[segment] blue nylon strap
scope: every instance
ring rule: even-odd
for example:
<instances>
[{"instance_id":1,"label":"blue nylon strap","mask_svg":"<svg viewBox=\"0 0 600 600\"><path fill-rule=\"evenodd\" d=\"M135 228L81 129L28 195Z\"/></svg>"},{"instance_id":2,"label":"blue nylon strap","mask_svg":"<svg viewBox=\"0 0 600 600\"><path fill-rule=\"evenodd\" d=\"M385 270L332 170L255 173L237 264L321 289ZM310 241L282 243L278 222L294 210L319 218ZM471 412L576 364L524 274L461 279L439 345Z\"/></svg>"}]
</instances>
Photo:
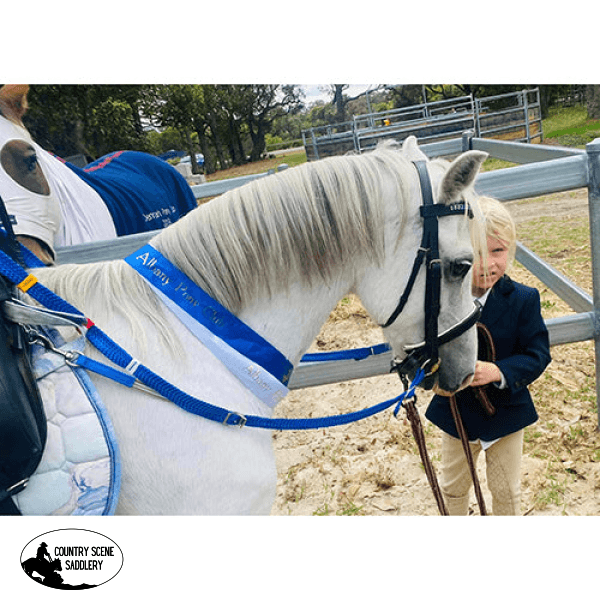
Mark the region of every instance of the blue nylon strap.
<instances>
[{"instance_id":1,"label":"blue nylon strap","mask_svg":"<svg viewBox=\"0 0 600 600\"><path fill-rule=\"evenodd\" d=\"M82 354L78 354L71 362L77 366L95 373L104 377L109 378L126 387L132 387L137 379L133 376L117 370L103 363L94 360Z\"/></svg>"},{"instance_id":2,"label":"blue nylon strap","mask_svg":"<svg viewBox=\"0 0 600 600\"><path fill-rule=\"evenodd\" d=\"M265 369L281 382L287 385L294 366L278 350L205 292L150 245L147 245L124 259L131 267L197 321L240 353Z\"/></svg>"},{"instance_id":3,"label":"blue nylon strap","mask_svg":"<svg viewBox=\"0 0 600 600\"><path fill-rule=\"evenodd\" d=\"M346 360L363 360L371 356L375 356L386 352L390 350L390 346L386 343L364 348L328 352L310 353L305 354L301 359L301 362L324 362Z\"/></svg>"}]
</instances>

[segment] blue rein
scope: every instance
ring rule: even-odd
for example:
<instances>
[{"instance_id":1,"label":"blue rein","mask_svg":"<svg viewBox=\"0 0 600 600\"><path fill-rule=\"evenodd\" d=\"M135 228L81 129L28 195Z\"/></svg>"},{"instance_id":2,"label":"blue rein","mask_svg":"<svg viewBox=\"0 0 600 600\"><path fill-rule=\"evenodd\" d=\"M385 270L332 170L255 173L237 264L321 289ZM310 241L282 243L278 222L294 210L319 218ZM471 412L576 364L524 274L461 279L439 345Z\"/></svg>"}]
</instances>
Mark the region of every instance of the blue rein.
<instances>
[{"instance_id":1,"label":"blue rein","mask_svg":"<svg viewBox=\"0 0 600 600\"><path fill-rule=\"evenodd\" d=\"M347 424L372 416L394 405L396 415L403 401L414 397L416 388L423 380L424 372L420 370L403 394L366 409L350 413L326 417L299 419L280 419L241 414L207 403L184 392L168 382L137 361L91 321L87 319L85 338L107 358L124 371L118 370L80 354L73 354L67 357L70 363L110 378L127 387L133 387L139 382L189 413L223 424L278 430L301 430L325 428ZM37 281L35 277L0 250L0 273L9 279L23 292L27 293L47 309L84 317L80 311ZM371 348L319 354L308 354L303 357L303 361L354 359L359 360L370 355L382 353L388 349L385 343ZM31 253L23 247L23 254L27 265L31 267L45 266Z\"/></svg>"}]
</instances>

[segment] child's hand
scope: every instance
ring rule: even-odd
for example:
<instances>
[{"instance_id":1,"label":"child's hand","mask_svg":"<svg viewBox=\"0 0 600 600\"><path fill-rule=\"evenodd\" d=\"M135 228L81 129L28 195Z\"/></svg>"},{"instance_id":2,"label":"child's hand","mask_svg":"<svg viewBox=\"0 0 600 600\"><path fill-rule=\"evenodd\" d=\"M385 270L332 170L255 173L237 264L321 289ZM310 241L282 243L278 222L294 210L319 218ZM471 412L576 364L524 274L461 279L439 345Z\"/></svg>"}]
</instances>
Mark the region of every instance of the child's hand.
<instances>
[{"instance_id":1,"label":"child's hand","mask_svg":"<svg viewBox=\"0 0 600 600\"><path fill-rule=\"evenodd\" d=\"M480 386L495 382L499 382L502 381L502 376L500 370L494 363L482 361L477 361L475 373L471 386Z\"/></svg>"}]
</instances>

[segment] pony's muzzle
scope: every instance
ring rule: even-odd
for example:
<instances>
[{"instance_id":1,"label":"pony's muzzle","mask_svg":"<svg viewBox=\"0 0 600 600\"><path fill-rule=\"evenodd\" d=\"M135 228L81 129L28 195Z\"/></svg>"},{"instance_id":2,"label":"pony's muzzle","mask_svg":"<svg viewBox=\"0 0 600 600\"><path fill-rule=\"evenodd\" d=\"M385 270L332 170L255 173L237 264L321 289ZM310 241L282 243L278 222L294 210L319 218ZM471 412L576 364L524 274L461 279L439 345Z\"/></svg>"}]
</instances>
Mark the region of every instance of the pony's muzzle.
<instances>
[{"instance_id":1,"label":"pony's muzzle","mask_svg":"<svg viewBox=\"0 0 600 600\"><path fill-rule=\"evenodd\" d=\"M417 374L422 371L424 375L419 387L428 390L433 388L437 379L441 361L439 358L435 359L427 358L420 351L413 351L408 354L405 359L401 361L396 359L392 360L391 372L396 372L403 381L407 378L414 380Z\"/></svg>"},{"instance_id":2,"label":"pony's muzzle","mask_svg":"<svg viewBox=\"0 0 600 600\"><path fill-rule=\"evenodd\" d=\"M466 376L465 378L458 388L452 391L445 390L436 382L433 388L434 393L441 396L449 397L462 390L468 387L471 383L473 381L474 373Z\"/></svg>"}]
</instances>

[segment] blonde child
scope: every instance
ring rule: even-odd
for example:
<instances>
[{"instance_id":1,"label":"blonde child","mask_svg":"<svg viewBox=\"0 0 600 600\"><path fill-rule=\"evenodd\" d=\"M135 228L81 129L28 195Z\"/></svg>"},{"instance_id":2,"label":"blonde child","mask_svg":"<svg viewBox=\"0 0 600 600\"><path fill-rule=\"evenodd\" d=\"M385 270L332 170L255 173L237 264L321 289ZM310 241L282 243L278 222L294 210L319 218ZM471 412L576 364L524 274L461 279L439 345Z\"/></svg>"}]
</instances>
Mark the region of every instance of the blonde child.
<instances>
[{"instance_id":1,"label":"blonde child","mask_svg":"<svg viewBox=\"0 0 600 600\"><path fill-rule=\"evenodd\" d=\"M512 281L505 273L515 255L516 235L514 223L507 209L497 200L481 197L480 204L486 223L487 251L473 267L472 278L472 293L484 305L480 322L489 329L495 350L495 362L478 360L472 385L456 395L457 405L466 430L475 463L482 449L485 453L487 482L492 498L492 511L494 515L520 515L520 475L524 428L536 421L538 417L527 386L541 375L550 361L548 333L541 314L540 297L536 289ZM441 487L448 510L451 515L467 515L472 481L468 465L447 397L434 396L426 412L426 417L442 430L442 450ZM475 392L476 386L482 386L495 411L492 417L484 408Z\"/></svg>"}]
</instances>

